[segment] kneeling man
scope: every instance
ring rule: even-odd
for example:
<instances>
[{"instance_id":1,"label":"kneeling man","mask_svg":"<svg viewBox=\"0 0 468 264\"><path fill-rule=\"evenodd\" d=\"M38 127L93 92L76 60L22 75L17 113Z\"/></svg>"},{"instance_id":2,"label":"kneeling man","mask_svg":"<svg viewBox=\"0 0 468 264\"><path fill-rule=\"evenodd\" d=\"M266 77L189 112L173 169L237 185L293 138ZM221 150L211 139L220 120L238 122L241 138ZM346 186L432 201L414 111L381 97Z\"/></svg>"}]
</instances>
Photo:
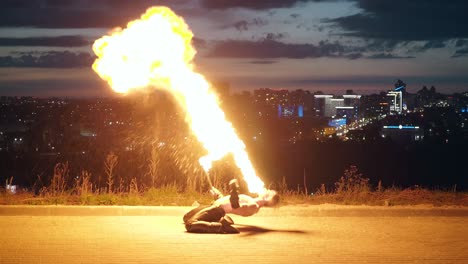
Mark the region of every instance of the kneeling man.
<instances>
[{"instance_id":1,"label":"kneeling man","mask_svg":"<svg viewBox=\"0 0 468 264\"><path fill-rule=\"evenodd\" d=\"M234 214L242 216L250 216L256 214L262 206L271 207L277 205L279 202L279 196L274 190L267 190L262 194L255 198L242 194L238 194L238 185L236 180L231 180L230 184L229 184L231 191L230 195L223 196L220 191L213 187L212 187L210 191L214 196L216 200L209 206L200 206L189 211L183 218L185 225L187 231L195 233L239 233L239 231L233 226L234 222L227 214Z\"/></svg>"}]
</instances>

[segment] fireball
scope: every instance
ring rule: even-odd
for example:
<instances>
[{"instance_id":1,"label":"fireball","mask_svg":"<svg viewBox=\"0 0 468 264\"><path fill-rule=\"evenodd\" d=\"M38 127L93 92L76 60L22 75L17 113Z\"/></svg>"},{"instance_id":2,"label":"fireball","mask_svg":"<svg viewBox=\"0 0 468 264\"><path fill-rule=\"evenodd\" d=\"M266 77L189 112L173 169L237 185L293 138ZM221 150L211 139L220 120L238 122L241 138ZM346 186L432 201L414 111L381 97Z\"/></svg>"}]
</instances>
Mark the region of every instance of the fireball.
<instances>
[{"instance_id":1,"label":"fireball","mask_svg":"<svg viewBox=\"0 0 468 264\"><path fill-rule=\"evenodd\" d=\"M218 98L210 89L209 83L204 76L194 71L192 61L196 53L192 43L193 34L184 20L167 7L151 7L141 17L128 23L126 28L117 28L94 42L93 49L97 57L92 67L102 79L106 81L115 92L126 94L134 90L151 88L164 89L170 92L185 111L185 120L189 125L193 133L206 149L208 154L199 160L201 166L208 173L214 161L218 160L231 153L247 184L250 192L255 193L265 192L264 184L257 175L245 149L245 145L236 133L234 128L228 120L219 105Z\"/></svg>"}]
</instances>

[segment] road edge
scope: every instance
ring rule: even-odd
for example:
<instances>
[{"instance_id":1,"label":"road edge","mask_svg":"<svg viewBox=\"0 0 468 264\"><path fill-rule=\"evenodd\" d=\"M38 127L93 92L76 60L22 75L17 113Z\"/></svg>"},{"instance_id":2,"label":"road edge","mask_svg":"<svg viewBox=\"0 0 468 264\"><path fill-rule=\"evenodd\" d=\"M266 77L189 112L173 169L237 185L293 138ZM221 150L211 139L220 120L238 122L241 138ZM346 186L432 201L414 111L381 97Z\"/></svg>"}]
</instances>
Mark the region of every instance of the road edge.
<instances>
[{"instance_id":1,"label":"road edge","mask_svg":"<svg viewBox=\"0 0 468 264\"><path fill-rule=\"evenodd\" d=\"M394 206L389 207L379 206L361 206L329 205L289 205L277 208L262 208L256 216L275 217L280 217L285 215L303 217L410 217L432 217L436 216L445 217L468 217L468 207L442 207L420 206L406 206L402 207ZM42 206L32 205L0 205L0 216L175 216L182 215L194 207L182 206L110 206L46 205Z\"/></svg>"}]
</instances>

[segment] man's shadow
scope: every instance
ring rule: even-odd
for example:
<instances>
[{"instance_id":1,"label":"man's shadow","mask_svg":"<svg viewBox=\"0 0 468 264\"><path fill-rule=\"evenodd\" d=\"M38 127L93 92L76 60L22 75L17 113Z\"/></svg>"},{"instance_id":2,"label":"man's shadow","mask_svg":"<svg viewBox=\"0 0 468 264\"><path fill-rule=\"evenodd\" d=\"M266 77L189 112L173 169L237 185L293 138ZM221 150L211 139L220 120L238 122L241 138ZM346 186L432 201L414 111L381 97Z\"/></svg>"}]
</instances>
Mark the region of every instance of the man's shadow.
<instances>
[{"instance_id":1,"label":"man's shadow","mask_svg":"<svg viewBox=\"0 0 468 264\"><path fill-rule=\"evenodd\" d=\"M238 224L233 225L239 230L241 235L244 236L250 236L255 235L272 232L290 233L297 234L308 234L309 232L301 230L288 230L274 229L270 229L262 227L250 225Z\"/></svg>"}]
</instances>

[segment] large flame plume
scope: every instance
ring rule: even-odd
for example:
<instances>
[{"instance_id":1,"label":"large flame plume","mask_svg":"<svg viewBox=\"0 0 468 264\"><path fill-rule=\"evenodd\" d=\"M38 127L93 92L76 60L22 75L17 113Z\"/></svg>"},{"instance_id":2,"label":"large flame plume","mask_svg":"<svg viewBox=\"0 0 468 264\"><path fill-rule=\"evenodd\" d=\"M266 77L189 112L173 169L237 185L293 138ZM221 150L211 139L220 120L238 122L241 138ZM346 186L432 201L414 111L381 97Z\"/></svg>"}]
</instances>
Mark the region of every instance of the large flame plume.
<instances>
[{"instance_id":1,"label":"large flame plume","mask_svg":"<svg viewBox=\"0 0 468 264\"><path fill-rule=\"evenodd\" d=\"M167 7L151 7L139 19L129 22L126 29L114 29L111 33L95 41L93 48L97 58L93 65L93 69L98 73L101 78L107 81L114 91L121 93L127 93L139 89L145 89L149 87L166 89L171 92L186 112L186 120L196 137L202 143L208 154L200 159L199 162L208 174L213 162L220 159L231 152L235 162L242 173L251 193L260 193L265 190L264 184L258 177L246 152L244 144L235 132L231 123L226 120L225 116L218 103L216 95L210 91L208 82L202 75L193 71L192 61L196 52L191 43L193 34L184 20Z\"/></svg>"}]
</instances>

